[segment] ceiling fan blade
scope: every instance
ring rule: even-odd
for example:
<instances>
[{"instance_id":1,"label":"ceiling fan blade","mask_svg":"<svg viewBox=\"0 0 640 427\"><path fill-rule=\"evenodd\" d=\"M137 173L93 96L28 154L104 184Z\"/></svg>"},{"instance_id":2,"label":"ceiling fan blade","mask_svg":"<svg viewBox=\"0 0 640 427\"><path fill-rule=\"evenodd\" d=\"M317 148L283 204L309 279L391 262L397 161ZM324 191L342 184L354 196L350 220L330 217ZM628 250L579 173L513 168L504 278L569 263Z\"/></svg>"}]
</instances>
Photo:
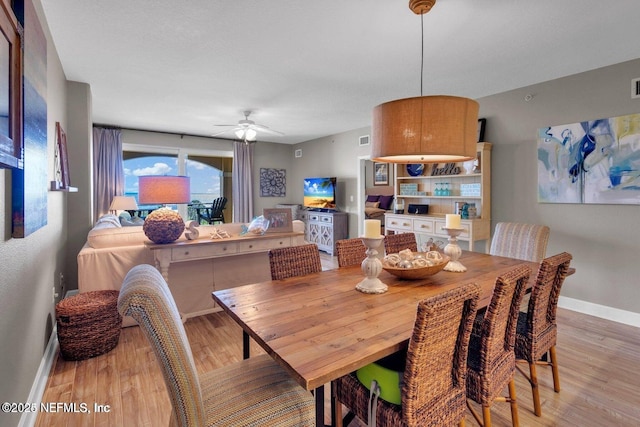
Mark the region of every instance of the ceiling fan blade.
<instances>
[{"instance_id":1,"label":"ceiling fan blade","mask_svg":"<svg viewBox=\"0 0 640 427\"><path fill-rule=\"evenodd\" d=\"M215 133L209 136L213 137L225 134L230 132L234 130L235 129L227 129Z\"/></svg>"},{"instance_id":2,"label":"ceiling fan blade","mask_svg":"<svg viewBox=\"0 0 640 427\"><path fill-rule=\"evenodd\" d=\"M266 126L258 124L256 124L252 127L258 132L268 133L270 134L284 136L284 133L277 131L273 130Z\"/></svg>"}]
</instances>

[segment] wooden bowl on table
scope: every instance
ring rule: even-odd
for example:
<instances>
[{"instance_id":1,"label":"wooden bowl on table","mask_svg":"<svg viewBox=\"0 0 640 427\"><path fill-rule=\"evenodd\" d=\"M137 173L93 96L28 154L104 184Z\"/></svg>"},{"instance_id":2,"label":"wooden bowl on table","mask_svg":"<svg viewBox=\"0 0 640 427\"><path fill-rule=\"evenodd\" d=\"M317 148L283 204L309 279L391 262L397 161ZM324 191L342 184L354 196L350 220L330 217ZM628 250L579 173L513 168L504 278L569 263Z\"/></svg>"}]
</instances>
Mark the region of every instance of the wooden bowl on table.
<instances>
[{"instance_id":1,"label":"wooden bowl on table","mask_svg":"<svg viewBox=\"0 0 640 427\"><path fill-rule=\"evenodd\" d=\"M391 274L403 279L410 280L422 279L438 273L446 266L450 259L447 255L441 255L442 258L437 264L424 266L407 268L403 267L395 267L383 264L383 269Z\"/></svg>"}]
</instances>

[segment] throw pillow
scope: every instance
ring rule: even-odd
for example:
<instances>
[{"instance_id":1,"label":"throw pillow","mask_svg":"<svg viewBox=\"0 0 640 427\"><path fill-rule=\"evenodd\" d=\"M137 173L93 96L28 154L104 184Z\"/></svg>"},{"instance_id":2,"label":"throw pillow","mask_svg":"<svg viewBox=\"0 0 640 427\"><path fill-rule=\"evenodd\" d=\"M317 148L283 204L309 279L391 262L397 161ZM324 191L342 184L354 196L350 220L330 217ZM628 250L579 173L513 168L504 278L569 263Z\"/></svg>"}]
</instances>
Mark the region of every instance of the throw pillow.
<instances>
[{"instance_id":1,"label":"throw pillow","mask_svg":"<svg viewBox=\"0 0 640 427\"><path fill-rule=\"evenodd\" d=\"M366 201L367 202L375 202L379 201L380 195L368 195Z\"/></svg>"},{"instance_id":2,"label":"throw pillow","mask_svg":"<svg viewBox=\"0 0 640 427\"><path fill-rule=\"evenodd\" d=\"M391 196L380 196L379 202L380 202L379 208L386 210L392 209L391 208L394 196L390 195Z\"/></svg>"},{"instance_id":3,"label":"throw pillow","mask_svg":"<svg viewBox=\"0 0 640 427\"><path fill-rule=\"evenodd\" d=\"M106 214L102 216L97 220L96 225L106 223L111 224L116 227L121 227L121 224L119 219L116 215L112 214Z\"/></svg>"},{"instance_id":4,"label":"throw pillow","mask_svg":"<svg viewBox=\"0 0 640 427\"><path fill-rule=\"evenodd\" d=\"M369 201L365 202L365 207L368 208L378 208L380 203L378 202L367 202Z\"/></svg>"}]
</instances>

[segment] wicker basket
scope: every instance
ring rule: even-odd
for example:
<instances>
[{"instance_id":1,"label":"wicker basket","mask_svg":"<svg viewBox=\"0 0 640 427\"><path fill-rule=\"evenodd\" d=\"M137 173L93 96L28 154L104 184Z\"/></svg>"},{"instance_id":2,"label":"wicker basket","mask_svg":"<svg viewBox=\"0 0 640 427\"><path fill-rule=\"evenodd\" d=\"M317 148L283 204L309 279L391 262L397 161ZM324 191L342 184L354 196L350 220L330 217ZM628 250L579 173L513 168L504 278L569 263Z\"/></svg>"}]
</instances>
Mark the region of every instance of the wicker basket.
<instances>
[{"instance_id":1,"label":"wicker basket","mask_svg":"<svg viewBox=\"0 0 640 427\"><path fill-rule=\"evenodd\" d=\"M57 333L61 354L65 360L81 360L97 356L108 352L117 345L121 331L122 319L117 309L117 303L119 291L93 291L75 295L61 300L56 306Z\"/></svg>"}]
</instances>

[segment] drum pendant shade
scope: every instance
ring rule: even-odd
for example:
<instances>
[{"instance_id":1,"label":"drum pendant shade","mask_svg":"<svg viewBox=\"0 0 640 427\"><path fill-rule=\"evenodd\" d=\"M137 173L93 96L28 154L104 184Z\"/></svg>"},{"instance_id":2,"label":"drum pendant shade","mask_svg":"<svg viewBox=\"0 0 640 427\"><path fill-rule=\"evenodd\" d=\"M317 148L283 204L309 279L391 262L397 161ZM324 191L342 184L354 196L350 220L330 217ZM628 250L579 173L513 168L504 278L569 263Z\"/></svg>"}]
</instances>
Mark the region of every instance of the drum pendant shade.
<instances>
[{"instance_id":1,"label":"drum pendant shade","mask_svg":"<svg viewBox=\"0 0 640 427\"><path fill-rule=\"evenodd\" d=\"M373 111L371 158L376 161L391 163L425 163L460 162L476 159L477 130L479 105L475 100L453 96L438 95L436 96L425 96L395 100L376 106Z\"/></svg>"}]
</instances>

